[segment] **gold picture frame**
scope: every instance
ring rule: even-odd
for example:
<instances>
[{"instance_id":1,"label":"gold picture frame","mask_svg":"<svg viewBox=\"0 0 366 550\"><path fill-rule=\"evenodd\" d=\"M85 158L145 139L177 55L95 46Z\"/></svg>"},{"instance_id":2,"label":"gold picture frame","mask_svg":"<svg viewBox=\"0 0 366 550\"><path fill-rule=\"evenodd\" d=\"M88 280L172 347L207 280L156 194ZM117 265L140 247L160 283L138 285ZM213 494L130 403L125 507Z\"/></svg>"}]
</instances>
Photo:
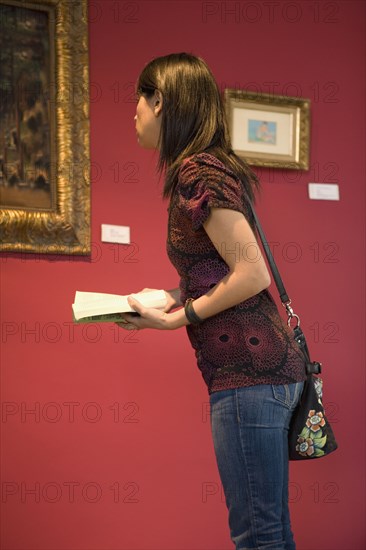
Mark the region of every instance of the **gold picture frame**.
<instances>
[{"instance_id":1,"label":"gold picture frame","mask_svg":"<svg viewBox=\"0 0 366 550\"><path fill-rule=\"evenodd\" d=\"M310 113L310 99L274 95L243 90L225 89L224 96L231 140L234 152L245 159L251 165L256 166L303 170L309 170Z\"/></svg>"},{"instance_id":2,"label":"gold picture frame","mask_svg":"<svg viewBox=\"0 0 366 550\"><path fill-rule=\"evenodd\" d=\"M1 23L3 32L2 65L3 69L0 73L0 93L5 99L0 115L3 129L0 133L0 190L1 194L0 215L0 251L37 253L87 255L91 254L90 228L89 72L87 0L0 0Z\"/></svg>"}]
</instances>

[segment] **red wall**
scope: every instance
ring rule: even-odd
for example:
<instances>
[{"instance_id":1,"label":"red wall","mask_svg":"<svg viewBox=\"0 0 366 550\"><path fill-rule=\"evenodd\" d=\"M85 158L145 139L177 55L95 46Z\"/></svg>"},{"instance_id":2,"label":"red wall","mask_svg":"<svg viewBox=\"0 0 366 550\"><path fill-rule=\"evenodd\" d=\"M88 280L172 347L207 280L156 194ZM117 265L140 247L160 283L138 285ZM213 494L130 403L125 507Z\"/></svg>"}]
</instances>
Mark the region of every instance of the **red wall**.
<instances>
[{"instance_id":1,"label":"red wall","mask_svg":"<svg viewBox=\"0 0 366 550\"><path fill-rule=\"evenodd\" d=\"M176 51L191 51L207 59L221 87L240 87L306 97L312 99L311 162L310 172L260 171L263 190L258 209L289 290L315 358L324 363L325 398L341 449L325 460L291 465L291 510L299 550L362 550L366 545L363 532L364 512L364 364L364 142L364 3L356 1L235 2L157 1L122 2L93 0L90 4L91 127L93 254L91 258L5 254L0 258L2 275L2 549L7 550L222 550L232 548L228 534L226 510L218 476L208 423L208 396L183 329L170 333L147 331L131 335L112 326L90 327L71 326L71 304L76 290L127 293L146 287L171 289L178 281L165 253L166 207L155 170L155 156L137 146L133 120L135 106L130 97L137 74L152 57ZM130 225L133 245L127 247L100 243L101 223ZM307 182L339 182L341 201L311 201L307 195Z\"/></svg>"}]
</instances>

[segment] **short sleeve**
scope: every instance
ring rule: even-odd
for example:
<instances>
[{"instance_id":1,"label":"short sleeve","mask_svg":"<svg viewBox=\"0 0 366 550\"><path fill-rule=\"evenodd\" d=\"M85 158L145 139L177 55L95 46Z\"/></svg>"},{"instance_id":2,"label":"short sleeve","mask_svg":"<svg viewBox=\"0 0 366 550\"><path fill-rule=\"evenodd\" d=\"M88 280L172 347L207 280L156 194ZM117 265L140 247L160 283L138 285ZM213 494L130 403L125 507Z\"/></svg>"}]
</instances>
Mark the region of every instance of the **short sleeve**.
<instances>
[{"instance_id":1,"label":"short sleeve","mask_svg":"<svg viewBox=\"0 0 366 550\"><path fill-rule=\"evenodd\" d=\"M192 224L192 229L196 231L200 229L209 216L211 207L222 208L226 208L238 211L246 215L246 209L244 203L244 194L243 187L239 179L217 159L207 154L201 154L185 161L182 166L179 174L178 185L178 190L182 203L187 215L190 219Z\"/></svg>"}]
</instances>

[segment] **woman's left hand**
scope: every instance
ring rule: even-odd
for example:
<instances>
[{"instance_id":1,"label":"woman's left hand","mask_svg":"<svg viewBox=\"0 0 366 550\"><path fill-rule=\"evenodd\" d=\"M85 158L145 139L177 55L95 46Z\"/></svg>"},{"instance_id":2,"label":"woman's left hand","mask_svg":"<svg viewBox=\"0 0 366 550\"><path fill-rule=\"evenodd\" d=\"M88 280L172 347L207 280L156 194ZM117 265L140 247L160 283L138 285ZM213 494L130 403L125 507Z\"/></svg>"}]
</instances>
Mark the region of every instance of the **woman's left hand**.
<instances>
[{"instance_id":1,"label":"woman's left hand","mask_svg":"<svg viewBox=\"0 0 366 550\"><path fill-rule=\"evenodd\" d=\"M130 296L127 299L129 304L140 316L136 316L128 313L121 313L122 320L116 324L122 328L129 330L150 328L164 330L168 330L172 328L169 324L169 317L167 313L155 308L146 308L138 301Z\"/></svg>"}]
</instances>

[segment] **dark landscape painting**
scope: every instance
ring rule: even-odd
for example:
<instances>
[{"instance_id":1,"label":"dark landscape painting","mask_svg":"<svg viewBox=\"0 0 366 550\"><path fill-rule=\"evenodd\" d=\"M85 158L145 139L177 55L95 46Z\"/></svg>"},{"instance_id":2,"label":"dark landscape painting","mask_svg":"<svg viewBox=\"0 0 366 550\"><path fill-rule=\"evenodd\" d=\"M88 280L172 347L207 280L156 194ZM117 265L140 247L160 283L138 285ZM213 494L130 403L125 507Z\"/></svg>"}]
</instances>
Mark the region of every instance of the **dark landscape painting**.
<instances>
[{"instance_id":1,"label":"dark landscape painting","mask_svg":"<svg viewBox=\"0 0 366 550\"><path fill-rule=\"evenodd\" d=\"M30 3L22 6L1 0L0 5L0 181L0 208L18 208L36 210L48 210L52 207L54 192L52 181L52 149L51 145L52 135L52 120L54 104L51 94L53 58L51 54L51 38L49 16L47 10L33 9Z\"/></svg>"}]
</instances>

